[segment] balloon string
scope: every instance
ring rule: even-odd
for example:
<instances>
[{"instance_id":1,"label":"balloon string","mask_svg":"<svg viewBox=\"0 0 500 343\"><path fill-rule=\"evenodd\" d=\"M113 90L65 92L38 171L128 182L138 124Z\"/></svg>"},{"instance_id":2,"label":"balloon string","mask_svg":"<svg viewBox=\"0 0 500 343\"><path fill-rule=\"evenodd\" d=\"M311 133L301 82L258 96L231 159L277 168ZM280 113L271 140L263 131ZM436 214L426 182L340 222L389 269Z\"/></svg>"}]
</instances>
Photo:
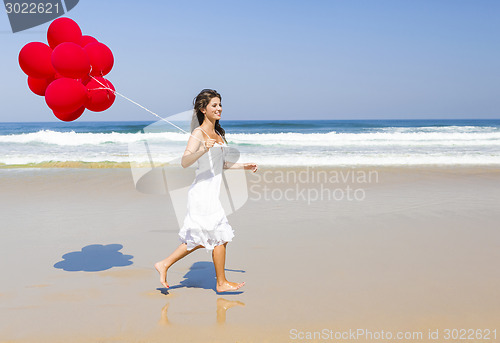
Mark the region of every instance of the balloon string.
<instances>
[{"instance_id":1,"label":"balloon string","mask_svg":"<svg viewBox=\"0 0 500 343\"><path fill-rule=\"evenodd\" d=\"M132 103L138 106L159 118L160 119L168 123L177 128L185 133L189 133L176 125L158 115L154 112L145 107L129 98L122 94L108 87L91 75L89 73L89 76L105 88L95 88L98 89L103 89L108 90L115 94L116 95L118 95ZM201 140L191 134L189 135L198 140L202 143L204 143L204 140Z\"/></svg>"}]
</instances>

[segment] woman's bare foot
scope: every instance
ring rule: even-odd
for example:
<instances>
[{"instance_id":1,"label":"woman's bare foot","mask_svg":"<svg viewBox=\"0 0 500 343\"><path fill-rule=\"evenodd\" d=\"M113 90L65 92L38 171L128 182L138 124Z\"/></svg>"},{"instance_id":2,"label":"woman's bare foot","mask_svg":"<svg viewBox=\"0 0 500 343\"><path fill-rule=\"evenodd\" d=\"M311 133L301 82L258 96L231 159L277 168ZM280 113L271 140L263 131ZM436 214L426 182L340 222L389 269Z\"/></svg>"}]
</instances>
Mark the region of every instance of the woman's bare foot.
<instances>
[{"instance_id":1,"label":"woman's bare foot","mask_svg":"<svg viewBox=\"0 0 500 343\"><path fill-rule=\"evenodd\" d=\"M155 263L155 269L159 272L160 276L160 281L164 287L169 288L169 286L166 280L167 269L168 269L165 264L160 261L160 262Z\"/></svg>"},{"instance_id":2,"label":"woman's bare foot","mask_svg":"<svg viewBox=\"0 0 500 343\"><path fill-rule=\"evenodd\" d=\"M221 284L217 284L216 289L217 292L221 292L232 291L236 290L244 286L245 282L239 283L237 283L226 281L225 282Z\"/></svg>"}]
</instances>

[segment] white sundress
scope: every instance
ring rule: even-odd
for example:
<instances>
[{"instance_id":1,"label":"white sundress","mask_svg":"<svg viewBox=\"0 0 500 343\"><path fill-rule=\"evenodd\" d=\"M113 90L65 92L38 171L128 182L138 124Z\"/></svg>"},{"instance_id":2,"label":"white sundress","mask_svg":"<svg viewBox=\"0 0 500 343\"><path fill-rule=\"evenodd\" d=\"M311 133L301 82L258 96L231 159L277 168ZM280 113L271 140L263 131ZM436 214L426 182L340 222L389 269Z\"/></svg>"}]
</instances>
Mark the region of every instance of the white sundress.
<instances>
[{"instance_id":1,"label":"white sundress","mask_svg":"<svg viewBox=\"0 0 500 343\"><path fill-rule=\"evenodd\" d=\"M190 250L199 245L205 246L207 252L213 250L215 246L231 241L234 236L234 232L226 217L225 213L219 198L222 178L223 167L225 159L227 144L221 144L217 142L203 155L197 161L197 168L195 172L195 179L188 190L187 203L187 213L182 227L179 232L179 238L181 242L187 244L187 250ZM204 130L200 128L206 135L210 138Z\"/></svg>"}]
</instances>

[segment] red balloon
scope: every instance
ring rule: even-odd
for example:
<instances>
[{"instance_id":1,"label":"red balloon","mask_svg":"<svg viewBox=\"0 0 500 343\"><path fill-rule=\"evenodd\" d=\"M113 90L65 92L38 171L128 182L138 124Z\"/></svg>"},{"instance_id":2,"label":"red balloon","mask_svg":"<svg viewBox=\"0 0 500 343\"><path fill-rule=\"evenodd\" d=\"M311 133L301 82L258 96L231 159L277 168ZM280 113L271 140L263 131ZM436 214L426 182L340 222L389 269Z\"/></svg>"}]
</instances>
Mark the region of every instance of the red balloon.
<instances>
[{"instance_id":1,"label":"red balloon","mask_svg":"<svg viewBox=\"0 0 500 343\"><path fill-rule=\"evenodd\" d=\"M19 54L19 63L22 70L29 76L36 78L51 78L56 72L52 66L51 59L52 49L44 43L38 42L32 42L25 45L21 50Z\"/></svg>"},{"instance_id":2,"label":"red balloon","mask_svg":"<svg viewBox=\"0 0 500 343\"><path fill-rule=\"evenodd\" d=\"M76 22L71 19L67 18L58 18L51 23L48 29L47 34L47 39L50 47L53 49L60 44L64 42L71 42L79 44L82 38L82 33L80 28Z\"/></svg>"},{"instance_id":3,"label":"red balloon","mask_svg":"<svg viewBox=\"0 0 500 343\"><path fill-rule=\"evenodd\" d=\"M55 116L59 119L63 121L67 121L67 122L76 120L77 119L82 115L85 109L84 105L77 110L73 112L69 113L61 113L54 111L53 112Z\"/></svg>"},{"instance_id":4,"label":"red balloon","mask_svg":"<svg viewBox=\"0 0 500 343\"><path fill-rule=\"evenodd\" d=\"M83 35L81 40L80 43L81 46L84 47L88 44L91 43L97 42L99 41L95 38L91 36L87 35Z\"/></svg>"},{"instance_id":5,"label":"red balloon","mask_svg":"<svg viewBox=\"0 0 500 343\"><path fill-rule=\"evenodd\" d=\"M45 99L48 106L55 112L62 114L69 114L78 110L82 106L84 105L87 98L87 89L82 83L70 78L62 78L54 80L52 83L50 83L45 92Z\"/></svg>"},{"instance_id":6,"label":"red balloon","mask_svg":"<svg viewBox=\"0 0 500 343\"><path fill-rule=\"evenodd\" d=\"M114 94L115 89L111 82L101 77L97 77L89 81L86 86L88 90L88 98L84 106L91 111L98 112L104 111L110 107L113 103L116 97L115 92ZM104 89L103 90L104 86L112 90Z\"/></svg>"},{"instance_id":7,"label":"red balloon","mask_svg":"<svg viewBox=\"0 0 500 343\"><path fill-rule=\"evenodd\" d=\"M54 80L53 78L45 79L39 79L28 76L28 81L27 79L28 85L29 87L32 92L40 96L44 96L45 94L46 89L50 83Z\"/></svg>"},{"instance_id":8,"label":"red balloon","mask_svg":"<svg viewBox=\"0 0 500 343\"><path fill-rule=\"evenodd\" d=\"M54 50L52 54L52 64L56 71L65 77L74 78L82 78L89 74L90 68L90 61L84 49L80 45L70 42L66 42L58 45Z\"/></svg>"},{"instance_id":9,"label":"red balloon","mask_svg":"<svg viewBox=\"0 0 500 343\"><path fill-rule=\"evenodd\" d=\"M86 86L91 79L92 81L92 79L88 74L86 77L79 79L76 80L82 83L82 84Z\"/></svg>"},{"instance_id":10,"label":"red balloon","mask_svg":"<svg viewBox=\"0 0 500 343\"><path fill-rule=\"evenodd\" d=\"M90 60L90 63L92 67L91 74L93 76L103 76L109 73L113 66L114 62L114 58L112 53L110 49L103 43L96 42L87 44L84 48Z\"/></svg>"}]
</instances>

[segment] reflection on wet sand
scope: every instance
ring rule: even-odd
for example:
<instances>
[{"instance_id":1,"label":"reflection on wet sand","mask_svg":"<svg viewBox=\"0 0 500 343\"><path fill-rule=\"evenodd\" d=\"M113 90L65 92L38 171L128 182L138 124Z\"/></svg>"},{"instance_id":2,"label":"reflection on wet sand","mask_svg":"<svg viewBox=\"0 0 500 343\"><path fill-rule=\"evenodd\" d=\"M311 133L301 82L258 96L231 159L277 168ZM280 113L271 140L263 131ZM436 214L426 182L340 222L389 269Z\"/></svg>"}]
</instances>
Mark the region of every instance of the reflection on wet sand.
<instances>
[{"instance_id":1,"label":"reflection on wet sand","mask_svg":"<svg viewBox=\"0 0 500 343\"><path fill-rule=\"evenodd\" d=\"M245 306L244 302L239 301L235 301L229 300L222 298L218 298L217 301L217 323L222 324L226 323L226 311L232 307L237 306Z\"/></svg>"},{"instance_id":2,"label":"reflection on wet sand","mask_svg":"<svg viewBox=\"0 0 500 343\"><path fill-rule=\"evenodd\" d=\"M159 324L165 326L170 326L171 324L168 319L167 311L169 306L169 303L166 303L162 309L161 312L161 317L158 323Z\"/></svg>"},{"instance_id":3,"label":"reflection on wet sand","mask_svg":"<svg viewBox=\"0 0 500 343\"><path fill-rule=\"evenodd\" d=\"M245 306L244 302L238 301L229 300L222 298L218 298L217 301L216 311L217 321L218 324L224 324L226 321L226 314L227 310L235 306ZM161 317L158 324L164 326L171 326L172 324L168 318L168 308L170 303L166 303L161 311Z\"/></svg>"}]
</instances>

